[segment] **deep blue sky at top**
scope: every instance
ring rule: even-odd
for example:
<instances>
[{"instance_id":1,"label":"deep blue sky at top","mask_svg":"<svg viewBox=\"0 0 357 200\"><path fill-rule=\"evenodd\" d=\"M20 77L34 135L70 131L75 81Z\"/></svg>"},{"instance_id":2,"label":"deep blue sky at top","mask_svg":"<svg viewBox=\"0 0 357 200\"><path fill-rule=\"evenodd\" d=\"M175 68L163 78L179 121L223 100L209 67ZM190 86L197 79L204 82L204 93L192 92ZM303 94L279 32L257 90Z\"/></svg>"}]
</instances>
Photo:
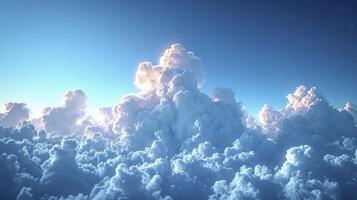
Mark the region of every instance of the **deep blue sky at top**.
<instances>
[{"instance_id":1,"label":"deep blue sky at top","mask_svg":"<svg viewBox=\"0 0 357 200\"><path fill-rule=\"evenodd\" d=\"M202 59L206 80L203 90L208 94L217 86L231 87L236 93L237 97L251 114L256 114L265 102L278 109L285 105L285 96L299 85L316 86L333 105L342 106L347 99L357 104L357 1L207 1L69 1L62 0L42 1L34 1L0 0L0 104L8 101L27 102L30 108L39 110L46 106L58 105L60 97L65 91L78 88L83 89L89 98L88 104L91 110L98 106L110 106L115 104L122 95L137 91L133 84L136 67L142 61L149 60L157 64L160 55L170 44L179 42Z\"/></svg>"}]
</instances>

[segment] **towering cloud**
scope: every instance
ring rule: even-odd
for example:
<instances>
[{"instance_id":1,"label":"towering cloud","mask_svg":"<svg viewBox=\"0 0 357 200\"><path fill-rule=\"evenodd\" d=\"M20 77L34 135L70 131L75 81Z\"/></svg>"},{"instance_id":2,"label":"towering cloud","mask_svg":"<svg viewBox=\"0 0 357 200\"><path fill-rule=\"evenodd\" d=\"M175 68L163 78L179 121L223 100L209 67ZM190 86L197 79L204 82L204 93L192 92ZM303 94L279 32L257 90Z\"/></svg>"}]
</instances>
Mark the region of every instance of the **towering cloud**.
<instances>
[{"instance_id":1,"label":"towering cloud","mask_svg":"<svg viewBox=\"0 0 357 200\"><path fill-rule=\"evenodd\" d=\"M180 44L176 44L167 49L156 66L149 62L140 63L136 74L135 83L140 92L123 96L112 108L100 108L98 121L92 123L85 120L85 112L86 97L80 89L66 93L60 106L46 109L42 117L42 121L45 131L36 130L29 122L22 122L15 128L0 127L0 172L0 199L156 199L347 199L356 199L357 181L357 140L356 107L350 103L343 109L336 109L314 88L309 89L301 86L287 96L286 106L280 110L275 110L265 104L261 110L257 121L246 115L231 89L219 87L209 96L201 92L199 87L203 82L200 60ZM15 117L11 126L20 121L20 117ZM3 119L13 110L10 106Z\"/></svg>"},{"instance_id":2,"label":"towering cloud","mask_svg":"<svg viewBox=\"0 0 357 200\"><path fill-rule=\"evenodd\" d=\"M114 109L114 132L120 135L124 136L124 140L133 141L128 143L137 146L141 148L150 145L154 140L163 139L164 145L170 147L170 150L175 152L183 148L187 148L191 149L196 145L207 140L212 140L214 146L222 148L237 139L244 129L242 122L242 115L240 104L235 101L234 94L230 89L222 88L217 88L214 92L213 99L199 91L198 86L203 80L203 76L201 70L200 61L192 52L186 51L182 45L175 44L168 48L160 59L160 64L155 66L148 62L141 63L136 74L135 84L143 92L123 97Z\"/></svg>"}]
</instances>

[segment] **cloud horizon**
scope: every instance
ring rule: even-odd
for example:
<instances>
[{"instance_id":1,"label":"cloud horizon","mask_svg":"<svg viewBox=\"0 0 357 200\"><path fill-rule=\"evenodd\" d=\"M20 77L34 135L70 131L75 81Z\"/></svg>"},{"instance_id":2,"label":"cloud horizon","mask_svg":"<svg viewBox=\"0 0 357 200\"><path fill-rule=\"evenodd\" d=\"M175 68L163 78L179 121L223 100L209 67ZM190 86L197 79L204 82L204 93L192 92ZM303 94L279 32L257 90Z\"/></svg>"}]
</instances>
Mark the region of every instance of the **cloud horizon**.
<instances>
[{"instance_id":1,"label":"cloud horizon","mask_svg":"<svg viewBox=\"0 0 357 200\"><path fill-rule=\"evenodd\" d=\"M26 104L12 102L5 104L5 111L0 114L0 168L4 173L0 174L0 180L4 181L0 190L0 199L202 199L356 199L357 178L357 107L353 103L347 102L344 108L334 108L319 92L315 87L309 88L298 86L295 91L287 95L287 104L280 110L275 110L268 105L263 105L257 119L248 115L232 90L228 88L218 87L209 95L202 92L200 88L205 82L204 72L200 58L180 44L172 44L164 53L157 64L147 61L140 63L136 72L134 84L140 91L123 96L115 106L98 108L98 114L94 116L86 114L87 95L80 89L66 92L58 106L45 108L40 117L31 118Z\"/></svg>"}]
</instances>

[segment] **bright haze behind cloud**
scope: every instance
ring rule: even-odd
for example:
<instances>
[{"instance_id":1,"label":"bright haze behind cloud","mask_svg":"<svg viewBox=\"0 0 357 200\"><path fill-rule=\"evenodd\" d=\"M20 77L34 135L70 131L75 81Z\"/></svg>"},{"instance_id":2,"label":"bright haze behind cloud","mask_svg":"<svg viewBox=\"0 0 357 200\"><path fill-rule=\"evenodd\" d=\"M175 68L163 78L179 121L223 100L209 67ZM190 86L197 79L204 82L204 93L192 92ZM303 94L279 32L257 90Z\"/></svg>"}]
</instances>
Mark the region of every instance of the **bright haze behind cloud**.
<instances>
[{"instance_id":1,"label":"bright haze behind cloud","mask_svg":"<svg viewBox=\"0 0 357 200\"><path fill-rule=\"evenodd\" d=\"M351 89L357 86L357 46L356 3L352 1L337 2L311 1L288 2L266 1L262 2L242 1L179 1L148 1L143 2L121 1L0 1L0 73L2 77L0 81L0 90L4 95L0 95L0 104L12 101L26 102L34 111L39 112L48 105L56 105L61 94L68 90L79 88L83 89L88 97L88 108L92 114L98 106L111 106L122 96L135 90L132 84L136 67L142 60L156 60L170 44L180 42L201 58L206 80L203 86L204 91L211 93L216 86L231 87L237 94L249 113L256 116L263 104L268 103L275 108L283 108L285 95L300 84L318 87L334 106L343 106L346 100L357 102L357 94Z\"/></svg>"}]
</instances>

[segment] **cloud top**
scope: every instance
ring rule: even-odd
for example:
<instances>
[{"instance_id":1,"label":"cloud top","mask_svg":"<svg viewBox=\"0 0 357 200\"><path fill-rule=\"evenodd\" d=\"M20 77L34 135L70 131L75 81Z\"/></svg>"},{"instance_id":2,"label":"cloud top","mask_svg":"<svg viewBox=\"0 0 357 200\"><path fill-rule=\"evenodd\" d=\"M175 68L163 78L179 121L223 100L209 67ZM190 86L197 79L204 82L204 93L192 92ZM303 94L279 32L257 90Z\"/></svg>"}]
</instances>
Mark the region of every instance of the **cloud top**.
<instances>
[{"instance_id":1,"label":"cloud top","mask_svg":"<svg viewBox=\"0 0 357 200\"><path fill-rule=\"evenodd\" d=\"M14 127L20 122L29 118L29 110L26 105L27 104L21 103L17 103L11 102L6 104L5 105L5 111L4 113L0 113L0 126L10 127Z\"/></svg>"},{"instance_id":2,"label":"cloud top","mask_svg":"<svg viewBox=\"0 0 357 200\"><path fill-rule=\"evenodd\" d=\"M201 64L201 60L197 57L191 52L186 50L181 44L172 44L164 53L161 57L158 65L154 65L150 62L144 62L140 63L135 77L135 84L139 89L143 91L162 90L169 84L169 82L173 77L173 72L175 75L179 71L183 71L192 73L193 77L191 77L200 86L203 84L204 80ZM192 84L196 85L196 83Z\"/></svg>"},{"instance_id":3,"label":"cloud top","mask_svg":"<svg viewBox=\"0 0 357 200\"><path fill-rule=\"evenodd\" d=\"M42 123L45 129L48 133L61 134L69 134L74 132L76 128L76 124L80 118L84 116L85 112L86 104L86 96L82 90L77 90L73 91L69 91L64 94L61 105L57 107L49 107L44 110L42 118Z\"/></svg>"}]
</instances>

